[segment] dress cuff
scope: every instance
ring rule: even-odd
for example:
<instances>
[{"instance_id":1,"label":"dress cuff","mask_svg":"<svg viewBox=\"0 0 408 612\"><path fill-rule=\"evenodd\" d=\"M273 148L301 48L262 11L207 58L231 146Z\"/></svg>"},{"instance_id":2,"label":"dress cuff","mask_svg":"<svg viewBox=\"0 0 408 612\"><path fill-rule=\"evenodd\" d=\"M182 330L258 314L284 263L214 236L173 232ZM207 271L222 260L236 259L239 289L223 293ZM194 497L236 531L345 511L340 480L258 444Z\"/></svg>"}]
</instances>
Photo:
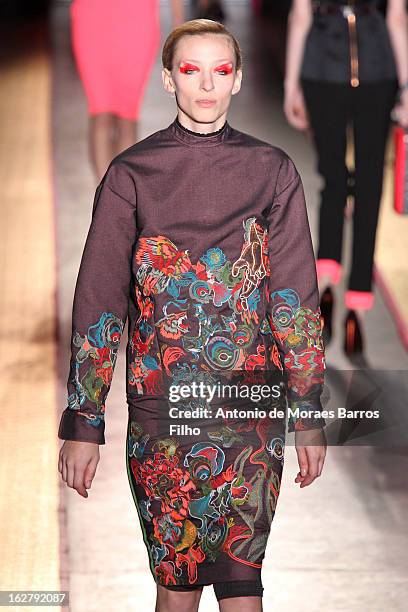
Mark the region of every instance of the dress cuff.
<instances>
[{"instance_id":1,"label":"dress cuff","mask_svg":"<svg viewBox=\"0 0 408 612\"><path fill-rule=\"evenodd\" d=\"M104 430L105 426L104 421L100 421L98 425L92 425L89 419L76 413L76 411L70 408L66 408L62 414L59 426L58 435L59 439L89 442L97 443L101 445L105 444Z\"/></svg>"},{"instance_id":2,"label":"dress cuff","mask_svg":"<svg viewBox=\"0 0 408 612\"><path fill-rule=\"evenodd\" d=\"M323 412L323 407L320 399L311 402L299 401L288 401L288 406L291 406L291 412L288 413L288 429L289 433L296 431L303 430L301 431L324 428L326 424L326 419L322 416ZM307 416L300 416L303 414Z\"/></svg>"}]
</instances>

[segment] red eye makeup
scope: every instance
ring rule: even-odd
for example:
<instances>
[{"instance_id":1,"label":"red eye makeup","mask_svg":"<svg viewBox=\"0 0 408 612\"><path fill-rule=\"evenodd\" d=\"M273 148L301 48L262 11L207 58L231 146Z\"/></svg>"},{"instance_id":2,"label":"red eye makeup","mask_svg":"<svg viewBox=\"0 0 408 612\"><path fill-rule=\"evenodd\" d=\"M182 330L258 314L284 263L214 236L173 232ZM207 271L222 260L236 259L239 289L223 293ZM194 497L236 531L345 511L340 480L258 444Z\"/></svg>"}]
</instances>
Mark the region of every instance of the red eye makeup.
<instances>
[{"instance_id":1,"label":"red eye makeup","mask_svg":"<svg viewBox=\"0 0 408 612\"><path fill-rule=\"evenodd\" d=\"M187 74L191 71L200 71L199 67L191 63L187 62L186 62L179 66L179 69L182 74L183 73ZM233 67L232 62L228 62L218 66L215 70L218 72L223 72L226 74L231 74L233 70Z\"/></svg>"},{"instance_id":2,"label":"red eye makeup","mask_svg":"<svg viewBox=\"0 0 408 612\"><path fill-rule=\"evenodd\" d=\"M184 64L180 66L180 72L185 73L192 70L199 70L199 68L193 64L188 63L184 63Z\"/></svg>"},{"instance_id":3,"label":"red eye makeup","mask_svg":"<svg viewBox=\"0 0 408 612\"><path fill-rule=\"evenodd\" d=\"M226 63L221 65L216 68L217 71L222 71L227 73L225 74L231 74L232 72L232 63Z\"/></svg>"}]
</instances>

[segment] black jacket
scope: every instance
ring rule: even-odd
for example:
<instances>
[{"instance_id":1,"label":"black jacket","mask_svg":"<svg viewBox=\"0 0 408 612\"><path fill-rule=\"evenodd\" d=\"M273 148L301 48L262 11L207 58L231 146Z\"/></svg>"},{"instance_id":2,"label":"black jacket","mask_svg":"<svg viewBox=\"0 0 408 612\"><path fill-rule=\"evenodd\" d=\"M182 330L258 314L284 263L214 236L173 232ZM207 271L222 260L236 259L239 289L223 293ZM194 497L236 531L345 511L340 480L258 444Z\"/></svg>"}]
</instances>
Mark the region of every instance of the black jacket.
<instances>
[{"instance_id":1,"label":"black jacket","mask_svg":"<svg viewBox=\"0 0 408 612\"><path fill-rule=\"evenodd\" d=\"M397 79L397 72L395 59L389 34L379 0L356 0L355 4L370 4L375 5L377 9L375 13L363 14L357 14L354 31L356 44L354 52L350 49L350 38L354 38L347 20L341 13L326 15L313 13L313 21L307 36L301 71L301 78L337 82L342 83L351 82L352 76L358 77L355 86L361 83ZM351 62L353 52L357 60L357 68L352 71ZM339 0L330 0L330 3L348 4ZM321 0L320 4L326 4L329 0Z\"/></svg>"}]
</instances>

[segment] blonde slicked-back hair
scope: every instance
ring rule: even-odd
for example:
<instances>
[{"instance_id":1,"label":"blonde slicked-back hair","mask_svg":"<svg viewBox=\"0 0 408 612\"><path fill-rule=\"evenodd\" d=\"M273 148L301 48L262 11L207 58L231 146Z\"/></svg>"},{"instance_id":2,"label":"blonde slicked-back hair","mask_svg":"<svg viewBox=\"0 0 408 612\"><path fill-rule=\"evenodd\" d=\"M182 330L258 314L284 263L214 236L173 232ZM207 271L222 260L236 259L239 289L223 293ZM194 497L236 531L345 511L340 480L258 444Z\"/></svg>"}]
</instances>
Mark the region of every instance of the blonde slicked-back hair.
<instances>
[{"instance_id":1,"label":"blonde slicked-back hair","mask_svg":"<svg viewBox=\"0 0 408 612\"><path fill-rule=\"evenodd\" d=\"M174 54L177 43L184 35L199 35L208 33L215 34L221 34L225 36L229 39L230 43L234 50L236 62L236 70L242 69L242 52L238 42L234 36L227 29L222 23L207 19L196 19L188 21L173 29L165 41L162 52L162 65L170 71L172 71Z\"/></svg>"}]
</instances>

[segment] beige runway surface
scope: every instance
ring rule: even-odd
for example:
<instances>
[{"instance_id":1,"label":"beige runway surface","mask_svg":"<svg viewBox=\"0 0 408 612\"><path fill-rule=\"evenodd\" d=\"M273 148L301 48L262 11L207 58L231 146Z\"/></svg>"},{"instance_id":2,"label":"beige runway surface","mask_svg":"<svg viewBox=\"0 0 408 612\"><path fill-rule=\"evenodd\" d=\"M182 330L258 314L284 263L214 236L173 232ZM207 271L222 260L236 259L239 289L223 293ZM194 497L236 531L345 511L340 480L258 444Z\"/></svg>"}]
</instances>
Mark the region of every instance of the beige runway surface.
<instances>
[{"instance_id":1,"label":"beige runway surface","mask_svg":"<svg viewBox=\"0 0 408 612\"><path fill-rule=\"evenodd\" d=\"M0 71L0 90L1 145L0 174L2 222L0 228L1 285L0 304L2 319L0 342L1 367L0 454L0 541L1 557L0 590L60 590L62 577L60 561L63 556L60 547L60 487L56 461L59 445L56 435L57 422L56 327L56 255L52 182L50 118L50 57L42 27L23 27L13 40L17 50L4 57ZM24 610L37 608L23 606Z\"/></svg>"}]
</instances>

